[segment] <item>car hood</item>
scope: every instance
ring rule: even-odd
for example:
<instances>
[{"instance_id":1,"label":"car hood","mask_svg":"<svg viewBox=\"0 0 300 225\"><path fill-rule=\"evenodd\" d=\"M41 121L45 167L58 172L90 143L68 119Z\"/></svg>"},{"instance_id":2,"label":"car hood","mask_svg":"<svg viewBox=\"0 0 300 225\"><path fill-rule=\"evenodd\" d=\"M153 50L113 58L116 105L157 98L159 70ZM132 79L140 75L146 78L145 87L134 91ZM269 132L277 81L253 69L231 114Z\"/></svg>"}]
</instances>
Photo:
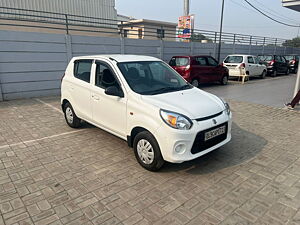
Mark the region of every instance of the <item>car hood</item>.
<instances>
[{"instance_id":1,"label":"car hood","mask_svg":"<svg viewBox=\"0 0 300 225\"><path fill-rule=\"evenodd\" d=\"M179 113L187 116L191 119L196 119L205 117L213 115L222 111L225 109L224 105L221 100L217 97L211 94L201 90L197 88L192 88L192 89L155 95L148 96L144 95L142 96L142 100L157 107L161 109L167 110Z\"/></svg>"}]
</instances>

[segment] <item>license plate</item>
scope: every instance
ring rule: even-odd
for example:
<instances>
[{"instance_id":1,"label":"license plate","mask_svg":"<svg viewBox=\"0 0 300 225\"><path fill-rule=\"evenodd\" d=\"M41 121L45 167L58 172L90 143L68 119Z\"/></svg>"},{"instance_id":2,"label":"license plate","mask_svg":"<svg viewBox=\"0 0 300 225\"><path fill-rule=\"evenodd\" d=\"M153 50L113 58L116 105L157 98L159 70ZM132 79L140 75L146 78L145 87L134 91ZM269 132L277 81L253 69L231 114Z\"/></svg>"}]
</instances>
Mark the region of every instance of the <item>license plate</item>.
<instances>
[{"instance_id":1,"label":"license plate","mask_svg":"<svg viewBox=\"0 0 300 225\"><path fill-rule=\"evenodd\" d=\"M205 135L204 141L210 140L211 139L217 136L224 134L226 131L226 126L222 126L222 127L217 128L213 130L206 132Z\"/></svg>"}]
</instances>

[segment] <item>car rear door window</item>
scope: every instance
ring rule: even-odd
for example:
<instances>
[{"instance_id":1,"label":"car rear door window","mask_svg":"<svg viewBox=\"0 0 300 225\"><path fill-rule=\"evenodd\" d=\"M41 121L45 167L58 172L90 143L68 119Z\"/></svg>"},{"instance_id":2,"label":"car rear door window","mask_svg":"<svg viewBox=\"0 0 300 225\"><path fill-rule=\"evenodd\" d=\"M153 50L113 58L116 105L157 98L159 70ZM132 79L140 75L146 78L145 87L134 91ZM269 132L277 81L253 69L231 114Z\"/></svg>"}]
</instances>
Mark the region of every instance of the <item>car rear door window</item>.
<instances>
[{"instance_id":1,"label":"car rear door window","mask_svg":"<svg viewBox=\"0 0 300 225\"><path fill-rule=\"evenodd\" d=\"M81 80L89 83L90 81L90 75L92 63L92 60L76 60L74 63L74 76L79 79Z\"/></svg>"},{"instance_id":2,"label":"car rear door window","mask_svg":"<svg viewBox=\"0 0 300 225\"><path fill-rule=\"evenodd\" d=\"M196 57L195 59L199 66L207 66L208 65L207 62L206 57Z\"/></svg>"},{"instance_id":3,"label":"car rear door window","mask_svg":"<svg viewBox=\"0 0 300 225\"><path fill-rule=\"evenodd\" d=\"M249 56L247 57L248 63L253 64L254 64L254 60L253 57Z\"/></svg>"},{"instance_id":4,"label":"car rear door window","mask_svg":"<svg viewBox=\"0 0 300 225\"><path fill-rule=\"evenodd\" d=\"M278 62L281 62L281 57L279 56L275 56L275 60Z\"/></svg>"}]
</instances>

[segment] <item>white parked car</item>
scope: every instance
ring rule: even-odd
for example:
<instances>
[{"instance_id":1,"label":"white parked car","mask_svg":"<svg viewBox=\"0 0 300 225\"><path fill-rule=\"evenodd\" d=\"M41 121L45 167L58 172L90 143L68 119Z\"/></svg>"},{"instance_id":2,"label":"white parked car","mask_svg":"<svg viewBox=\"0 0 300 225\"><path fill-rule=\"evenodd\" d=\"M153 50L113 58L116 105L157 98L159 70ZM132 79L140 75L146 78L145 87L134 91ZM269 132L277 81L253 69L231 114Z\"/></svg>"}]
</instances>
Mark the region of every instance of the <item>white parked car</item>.
<instances>
[{"instance_id":1,"label":"white parked car","mask_svg":"<svg viewBox=\"0 0 300 225\"><path fill-rule=\"evenodd\" d=\"M61 96L61 102L67 124L75 128L80 126L82 119L127 141L129 146L133 147L138 162L147 169L154 171L159 169L165 161L179 163L199 157L220 147L230 141L232 117L229 106L225 101L213 95L194 87L187 82L174 70L166 63L154 57L129 55L98 55L94 56L75 57L71 60L62 79Z\"/></svg>"},{"instance_id":2,"label":"white parked car","mask_svg":"<svg viewBox=\"0 0 300 225\"><path fill-rule=\"evenodd\" d=\"M259 76L264 79L267 73L267 68L264 64L259 62L258 58L256 56L248 55L228 55L223 62L223 65L229 69L229 76L239 76L248 75L249 77L254 76Z\"/></svg>"}]
</instances>

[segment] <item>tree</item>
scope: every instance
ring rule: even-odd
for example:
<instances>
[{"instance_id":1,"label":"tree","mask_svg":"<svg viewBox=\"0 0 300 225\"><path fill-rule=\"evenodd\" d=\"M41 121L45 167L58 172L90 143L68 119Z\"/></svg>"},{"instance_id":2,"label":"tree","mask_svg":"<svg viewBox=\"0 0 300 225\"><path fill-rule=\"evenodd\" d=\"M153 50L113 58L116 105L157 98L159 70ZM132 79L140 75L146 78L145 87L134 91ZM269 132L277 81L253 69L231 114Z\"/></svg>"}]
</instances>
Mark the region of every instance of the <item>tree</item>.
<instances>
[{"instance_id":1,"label":"tree","mask_svg":"<svg viewBox=\"0 0 300 225\"><path fill-rule=\"evenodd\" d=\"M202 40L206 40L208 42L212 42L212 40L204 35L200 33L193 33L191 37L191 41L192 40L195 42L201 42Z\"/></svg>"},{"instance_id":2,"label":"tree","mask_svg":"<svg viewBox=\"0 0 300 225\"><path fill-rule=\"evenodd\" d=\"M291 39L293 40L287 40L281 45L288 47L300 47L300 37L296 37L296 38Z\"/></svg>"}]
</instances>

